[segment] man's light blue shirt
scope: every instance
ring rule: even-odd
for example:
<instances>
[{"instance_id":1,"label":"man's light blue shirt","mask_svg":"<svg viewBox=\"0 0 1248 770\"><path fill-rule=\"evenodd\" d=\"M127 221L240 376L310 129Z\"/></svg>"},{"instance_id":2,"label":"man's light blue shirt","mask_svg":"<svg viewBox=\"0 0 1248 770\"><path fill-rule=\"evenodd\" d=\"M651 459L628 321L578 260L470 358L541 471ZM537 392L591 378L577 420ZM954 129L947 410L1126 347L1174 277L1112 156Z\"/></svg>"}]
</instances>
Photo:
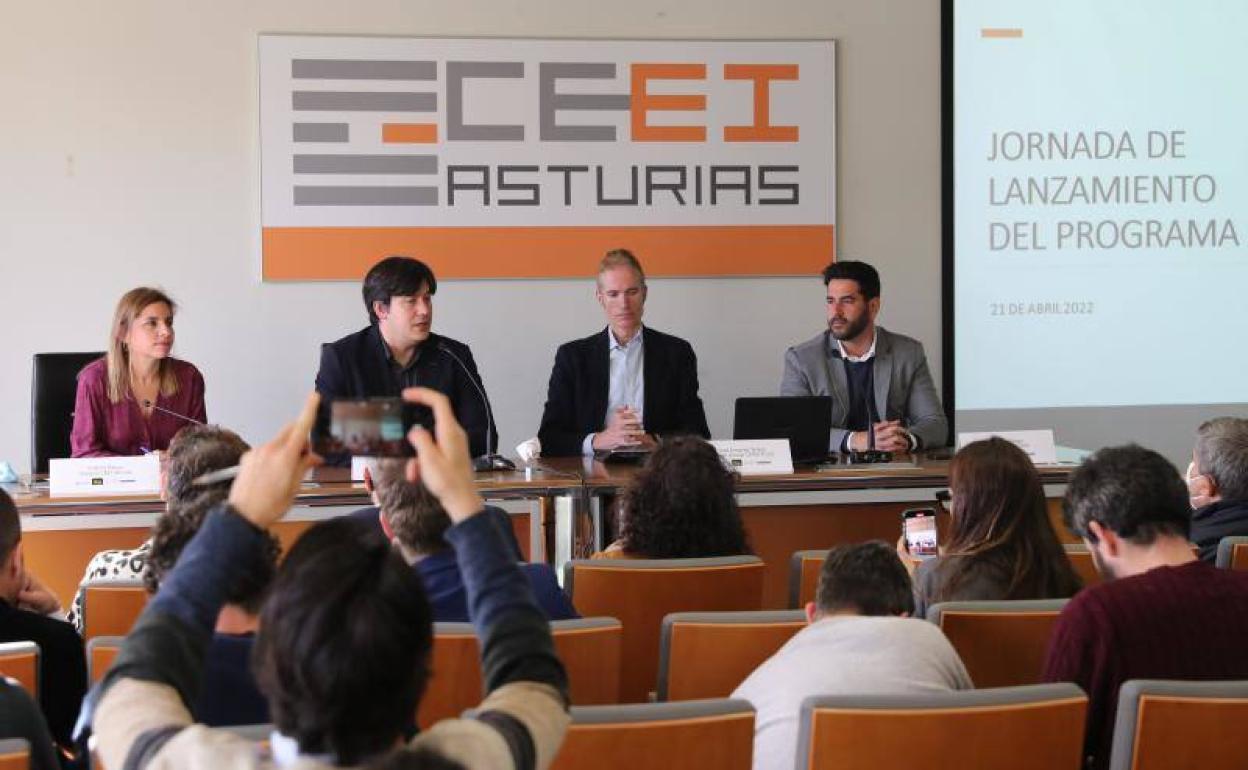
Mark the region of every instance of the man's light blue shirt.
<instances>
[{"instance_id":1,"label":"man's light blue shirt","mask_svg":"<svg viewBox=\"0 0 1248 770\"><path fill-rule=\"evenodd\" d=\"M607 410L603 417L604 428L612 415L618 407L630 406L644 426L644 368L643 331L641 327L626 344L621 344L612 331L608 327L609 355L609 386ZM589 433L582 443L582 455L592 455L594 450L592 445L594 433Z\"/></svg>"}]
</instances>

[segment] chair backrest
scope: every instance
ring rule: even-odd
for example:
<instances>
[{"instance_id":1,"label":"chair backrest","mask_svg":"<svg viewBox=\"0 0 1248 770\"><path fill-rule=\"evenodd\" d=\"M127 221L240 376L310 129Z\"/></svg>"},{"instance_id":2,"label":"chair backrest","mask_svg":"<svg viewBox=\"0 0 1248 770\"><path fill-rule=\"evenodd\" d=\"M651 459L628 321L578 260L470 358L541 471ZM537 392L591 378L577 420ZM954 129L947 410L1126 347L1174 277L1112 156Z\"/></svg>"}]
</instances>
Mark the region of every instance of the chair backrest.
<instances>
[{"instance_id":1,"label":"chair backrest","mask_svg":"<svg viewBox=\"0 0 1248 770\"><path fill-rule=\"evenodd\" d=\"M616 703L619 698L619 678L623 631L621 623L614 618L594 617L551 622L551 630L556 650L568 673L570 698L573 704L593 704ZM478 646L473 627L470 623L435 623L430 679L418 709L417 724L425 730L441 719L459 717L464 711L478 706L483 696L483 683Z\"/></svg>"},{"instance_id":2,"label":"chair backrest","mask_svg":"<svg viewBox=\"0 0 1248 770\"><path fill-rule=\"evenodd\" d=\"M679 768L683 770L747 770L751 767L754 732L754 711L749 701L717 699L711 700L602 706L572 707L572 722L551 770L576 770L583 767L601 770L640 770L644 768Z\"/></svg>"},{"instance_id":3,"label":"chair backrest","mask_svg":"<svg viewBox=\"0 0 1248 770\"><path fill-rule=\"evenodd\" d=\"M33 358L31 409L31 451L30 462L33 473L48 473L48 459L70 457L70 440L77 389L77 376L80 370L89 363L103 356L104 352L83 352L79 353L36 353Z\"/></svg>"},{"instance_id":4,"label":"chair backrest","mask_svg":"<svg viewBox=\"0 0 1248 770\"><path fill-rule=\"evenodd\" d=\"M789 589L789 608L794 609L802 609L805 604L814 600L822 565L828 553L828 548L819 550L803 550L795 552L791 557L790 564Z\"/></svg>"},{"instance_id":5,"label":"chair backrest","mask_svg":"<svg viewBox=\"0 0 1248 770\"><path fill-rule=\"evenodd\" d=\"M1227 568L1237 570L1248 570L1248 536L1229 536L1222 538L1219 542L1216 555L1216 566L1220 568Z\"/></svg>"},{"instance_id":6,"label":"chair backrest","mask_svg":"<svg viewBox=\"0 0 1248 770\"><path fill-rule=\"evenodd\" d=\"M30 764L31 745L25 738L7 738L0 740L0 770L27 770Z\"/></svg>"},{"instance_id":7,"label":"chair backrest","mask_svg":"<svg viewBox=\"0 0 1248 770\"><path fill-rule=\"evenodd\" d=\"M645 702L656 680L658 665L659 631L663 617L673 612L696 611L761 610L764 563L753 555L715 558L655 560L572 560L566 564L564 586L578 610L588 615L617 617L623 624L621 699L625 702Z\"/></svg>"},{"instance_id":8,"label":"chair backrest","mask_svg":"<svg viewBox=\"0 0 1248 770\"><path fill-rule=\"evenodd\" d=\"M1049 639L1055 621L1068 599L1041 600L955 602L938 603L927 610L927 619L940 627L962 659L972 680L977 687L1002 687L1040 683Z\"/></svg>"},{"instance_id":9,"label":"chair backrest","mask_svg":"<svg viewBox=\"0 0 1248 770\"><path fill-rule=\"evenodd\" d=\"M1197 767L1203 770L1226 770L1248 766L1248 733L1243 726L1248 720L1248 681L1190 681L1128 680L1120 689L1109 768L1113 770L1166 770L1179 767Z\"/></svg>"},{"instance_id":10,"label":"chair backrest","mask_svg":"<svg viewBox=\"0 0 1248 770\"><path fill-rule=\"evenodd\" d=\"M1063 547L1073 569L1086 587L1097 585L1103 582L1100 573L1096 568L1091 554L1086 545L1082 544L1065 543Z\"/></svg>"},{"instance_id":11,"label":"chair backrest","mask_svg":"<svg viewBox=\"0 0 1248 770\"><path fill-rule=\"evenodd\" d=\"M18 642L0 643L0 675L15 679L30 696L38 701L40 690L39 672L40 648L35 641L20 641Z\"/></svg>"},{"instance_id":12,"label":"chair backrest","mask_svg":"<svg viewBox=\"0 0 1248 770\"><path fill-rule=\"evenodd\" d=\"M726 612L693 612L668 614L662 621L660 643L657 699L673 701L728 697L748 675L806 625L805 613L799 610L780 611Z\"/></svg>"},{"instance_id":13,"label":"chair backrest","mask_svg":"<svg viewBox=\"0 0 1248 770\"><path fill-rule=\"evenodd\" d=\"M124 640L123 636L100 636L89 639L86 646L87 666L89 683L93 685L99 682L104 676L114 661Z\"/></svg>"},{"instance_id":14,"label":"chair backrest","mask_svg":"<svg viewBox=\"0 0 1248 770\"><path fill-rule=\"evenodd\" d=\"M797 770L834 767L840 770L862 770L903 766L909 770L932 770L957 767L961 770L1078 770L1083 765L1083 740L1087 698L1077 686L1064 683L1021 687L891 696L817 696L804 699L800 712Z\"/></svg>"},{"instance_id":15,"label":"chair backrest","mask_svg":"<svg viewBox=\"0 0 1248 770\"><path fill-rule=\"evenodd\" d=\"M83 610L83 638L89 640L97 636L126 636L146 605L149 597L141 580L129 580L124 582L86 583L84 587Z\"/></svg>"}]
</instances>

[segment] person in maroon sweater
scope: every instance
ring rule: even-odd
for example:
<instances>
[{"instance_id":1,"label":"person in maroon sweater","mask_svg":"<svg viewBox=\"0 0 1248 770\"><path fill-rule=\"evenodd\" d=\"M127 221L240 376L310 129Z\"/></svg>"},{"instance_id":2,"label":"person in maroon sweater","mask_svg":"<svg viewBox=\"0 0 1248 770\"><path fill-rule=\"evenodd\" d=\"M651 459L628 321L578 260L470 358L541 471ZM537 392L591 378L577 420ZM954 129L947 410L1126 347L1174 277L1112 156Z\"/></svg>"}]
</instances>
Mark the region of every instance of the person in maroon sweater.
<instances>
[{"instance_id":1,"label":"person in maroon sweater","mask_svg":"<svg viewBox=\"0 0 1248 770\"><path fill-rule=\"evenodd\" d=\"M1186 485L1173 465L1155 452L1133 445L1099 450L1072 474L1062 508L1066 525L1085 540L1105 583L1085 589L1070 601L1056 623L1049 645L1044 681L1076 683L1089 695L1089 706L1085 746L1092 769L1108 767L1119 687L1129 679L1248 679L1248 573L1217 569L1195 558L1187 539L1191 516Z\"/></svg>"}]
</instances>

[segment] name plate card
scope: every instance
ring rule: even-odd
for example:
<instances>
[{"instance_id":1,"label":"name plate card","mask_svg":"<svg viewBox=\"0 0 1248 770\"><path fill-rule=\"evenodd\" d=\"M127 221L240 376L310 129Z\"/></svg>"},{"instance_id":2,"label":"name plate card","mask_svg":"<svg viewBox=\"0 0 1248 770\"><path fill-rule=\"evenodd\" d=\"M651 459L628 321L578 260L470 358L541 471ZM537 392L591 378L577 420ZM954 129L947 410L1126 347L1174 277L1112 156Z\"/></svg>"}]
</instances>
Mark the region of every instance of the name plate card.
<instances>
[{"instance_id":1,"label":"name plate card","mask_svg":"<svg viewBox=\"0 0 1248 770\"><path fill-rule=\"evenodd\" d=\"M959 433L958 438L959 449L970 443L992 437L999 437L1014 444L1024 451L1035 465L1058 465L1056 445L1053 430L1042 430L1000 431Z\"/></svg>"},{"instance_id":2,"label":"name plate card","mask_svg":"<svg viewBox=\"0 0 1248 770\"><path fill-rule=\"evenodd\" d=\"M710 442L725 462L735 471L743 475L764 475L793 473L793 467L790 447L788 439L770 439L768 440L716 440Z\"/></svg>"},{"instance_id":3,"label":"name plate card","mask_svg":"<svg viewBox=\"0 0 1248 770\"><path fill-rule=\"evenodd\" d=\"M50 479L49 492L51 496L72 496L96 494L151 494L160 492L160 460L155 453L141 456L51 459L50 464Z\"/></svg>"}]
</instances>

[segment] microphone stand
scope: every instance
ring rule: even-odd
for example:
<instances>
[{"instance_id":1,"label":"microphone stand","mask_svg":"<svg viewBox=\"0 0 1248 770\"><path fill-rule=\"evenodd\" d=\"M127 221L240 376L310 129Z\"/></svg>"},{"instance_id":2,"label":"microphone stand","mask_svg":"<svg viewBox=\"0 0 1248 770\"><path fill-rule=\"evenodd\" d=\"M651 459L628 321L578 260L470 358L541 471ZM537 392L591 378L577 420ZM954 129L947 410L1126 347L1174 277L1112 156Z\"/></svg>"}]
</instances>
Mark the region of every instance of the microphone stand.
<instances>
[{"instance_id":1,"label":"microphone stand","mask_svg":"<svg viewBox=\"0 0 1248 770\"><path fill-rule=\"evenodd\" d=\"M472 459L474 471L479 472L495 470L514 470L516 466L512 461L497 453L491 452L493 419L489 400L483 388L463 361L456 355L443 343L439 342L438 350L453 359L464 372L479 394L485 407L487 420L485 454Z\"/></svg>"}]
</instances>

